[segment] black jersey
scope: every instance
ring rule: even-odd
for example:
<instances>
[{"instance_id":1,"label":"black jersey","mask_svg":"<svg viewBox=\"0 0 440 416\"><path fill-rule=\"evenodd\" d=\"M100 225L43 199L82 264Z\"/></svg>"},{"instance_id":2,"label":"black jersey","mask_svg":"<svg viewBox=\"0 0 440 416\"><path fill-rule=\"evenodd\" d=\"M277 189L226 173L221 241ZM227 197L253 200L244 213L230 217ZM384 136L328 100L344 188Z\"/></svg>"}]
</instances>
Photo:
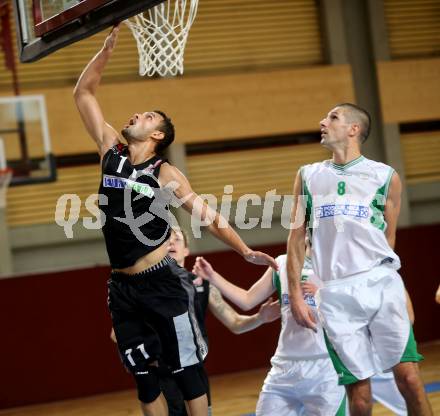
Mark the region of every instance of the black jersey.
<instances>
[{"instance_id":1,"label":"black jersey","mask_svg":"<svg viewBox=\"0 0 440 416\"><path fill-rule=\"evenodd\" d=\"M203 280L202 285L194 285L195 287L197 304L196 305L196 317L204 339L207 344L208 342L208 337L205 322L206 314L209 303L210 284L208 280ZM192 273L189 273L190 278L194 281L198 277Z\"/></svg>"},{"instance_id":2,"label":"black jersey","mask_svg":"<svg viewBox=\"0 0 440 416\"><path fill-rule=\"evenodd\" d=\"M155 249L168 239L170 232L168 213L169 195L161 189L158 180L160 167L166 160L156 156L138 165L132 165L128 158L128 146L121 144L113 146L104 156L102 163L102 176L99 193L106 197L100 199L99 206L105 216L105 222L103 226L103 232L111 266L115 268L123 268L131 266L140 258Z\"/></svg>"}]
</instances>

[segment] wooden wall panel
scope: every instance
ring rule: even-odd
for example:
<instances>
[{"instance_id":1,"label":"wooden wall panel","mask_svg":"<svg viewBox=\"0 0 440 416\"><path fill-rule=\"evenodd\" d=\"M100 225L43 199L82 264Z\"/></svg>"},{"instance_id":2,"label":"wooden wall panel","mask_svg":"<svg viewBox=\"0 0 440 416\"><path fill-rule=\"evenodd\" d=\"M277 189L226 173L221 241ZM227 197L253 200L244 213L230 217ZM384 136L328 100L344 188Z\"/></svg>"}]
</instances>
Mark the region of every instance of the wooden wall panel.
<instances>
[{"instance_id":1,"label":"wooden wall panel","mask_svg":"<svg viewBox=\"0 0 440 416\"><path fill-rule=\"evenodd\" d=\"M244 150L211 154L189 156L187 160L187 168L188 176L194 190L200 194L210 193L219 198L224 194L224 185L233 185L234 189L232 196L234 201L244 194L256 194L262 197L269 191L275 189L278 195L288 195L292 193L294 179L297 171L302 165L322 160L329 158L329 152L317 143L283 146L271 148ZM218 165L222 169L217 169Z\"/></svg>"},{"instance_id":2,"label":"wooden wall panel","mask_svg":"<svg viewBox=\"0 0 440 416\"><path fill-rule=\"evenodd\" d=\"M440 131L407 134L401 135L402 151L407 184L412 184L436 181L440 181Z\"/></svg>"},{"instance_id":3,"label":"wooden wall panel","mask_svg":"<svg viewBox=\"0 0 440 416\"><path fill-rule=\"evenodd\" d=\"M195 191L200 194L212 194L220 200L224 192L224 185L233 185L232 197L235 202L243 194L256 194L262 197L270 190L275 190L278 195L291 195L295 174L300 166L329 158L329 152L317 143L293 145L279 146L272 148L253 149L188 156L186 163L188 177ZM46 224L53 223L55 210L58 198L64 194L77 194L82 202L79 217L92 215L85 209L84 203L87 197L98 192L100 176L98 164L76 167L59 169L57 181L52 183L29 185L9 188L7 195L7 220L10 227L34 224ZM430 182L440 180L440 131L423 133L405 134L401 137L403 157L407 184L413 184Z\"/></svg>"},{"instance_id":4,"label":"wooden wall panel","mask_svg":"<svg viewBox=\"0 0 440 416\"><path fill-rule=\"evenodd\" d=\"M213 194L220 198L223 193L223 189L226 184L232 184L234 188L233 199L235 200L243 194L254 193L263 197L270 190L275 189L278 195L284 195L291 194L294 178L297 170L301 165L325 159L330 154L317 143L310 144L282 146L271 149L259 149L195 156L190 156L187 161L188 176L195 191L199 193L208 193ZM82 202L79 217L92 216L85 208L85 201L89 195L97 193L100 179L99 165L91 165L58 169L58 177L56 182L21 186L9 188L7 192L7 218L8 226L13 227L34 224L49 224L54 222L54 217L58 199L64 194L76 194ZM221 165L221 169L213 168ZM31 199L33 204L28 204Z\"/></svg>"},{"instance_id":5,"label":"wooden wall panel","mask_svg":"<svg viewBox=\"0 0 440 416\"><path fill-rule=\"evenodd\" d=\"M434 59L381 62L378 63L378 77L380 89L381 104L384 120L386 123L398 123L440 119L440 58Z\"/></svg>"},{"instance_id":6,"label":"wooden wall panel","mask_svg":"<svg viewBox=\"0 0 440 416\"><path fill-rule=\"evenodd\" d=\"M100 166L97 164L93 165L59 169L56 182L20 186L8 188L7 195L7 222L10 227L33 224L47 224L55 222L55 212L58 199L64 194L75 194L82 200L81 209L79 213L80 217L87 216L91 216L85 208L85 201L89 195L98 193L100 174Z\"/></svg>"},{"instance_id":7,"label":"wooden wall panel","mask_svg":"<svg viewBox=\"0 0 440 416\"><path fill-rule=\"evenodd\" d=\"M185 74L204 74L216 72L247 71L303 65L323 64L323 55L317 2L313 0L278 0L269 4L266 0L202 0L199 4L198 14L189 36L185 54ZM20 64L17 59L19 80L23 88L36 87L49 84L66 85L73 85L86 64L101 46L108 30L68 46L37 62L29 64ZM138 55L136 42L128 28L123 24L111 62L104 75L104 80L134 81L143 82L138 75ZM10 75L5 71L0 71L0 89L8 89ZM0 60L3 55L0 49Z\"/></svg>"},{"instance_id":8,"label":"wooden wall panel","mask_svg":"<svg viewBox=\"0 0 440 416\"><path fill-rule=\"evenodd\" d=\"M176 126L176 140L181 143L204 142L210 141L312 131L319 130L319 121L335 103L354 100L350 66L342 65L243 74L146 80L141 83L133 83L103 84L98 91L98 97L107 121L118 129L123 126L134 113L163 108L172 118ZM72 98L72 87L31 90L33 94L45 94L48 113L48 120L54 155L61 155L92 152L96 151L94 142L89 138L81 122Z\"/></svg>"},{"instance_id":9,"label":"wooden wall panel","mask_svg":"<svg viewBox=\"0 0 440 416\"><path fill-rule=\"evenodd\" d=\"M392 58L402 58L436 56L440 55L440 2L437 0L384 0L384 9L387 26L389 47Z\"/></svg>"}]
</instances>

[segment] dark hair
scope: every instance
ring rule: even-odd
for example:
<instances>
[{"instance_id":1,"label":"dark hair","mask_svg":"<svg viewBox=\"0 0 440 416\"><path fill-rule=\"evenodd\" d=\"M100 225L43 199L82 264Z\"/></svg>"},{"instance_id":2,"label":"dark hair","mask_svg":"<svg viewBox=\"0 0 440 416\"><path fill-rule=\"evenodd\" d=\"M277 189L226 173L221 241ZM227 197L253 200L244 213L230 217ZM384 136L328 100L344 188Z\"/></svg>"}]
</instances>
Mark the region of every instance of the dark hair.
<instances>
[{"instance_id":1,"label":"dark hair","mask_svg":"<svg viewBox=\"0 0 440 416\"><path fill-rule=\"evenodd\" d=\"M164 138L157 143L155 150L156 154L162 154L169 145L174 141L175 135L175 131L174 126L170 118L163 112L158 110L154 110L154 112L162 116L163 118L159 127L158 126L158 130L164 133Z\"/></svg>"},{"instance_id":2,"label":"dark hair","mask_svg":"<svg viewBox=\"0 0 440 416\"><path fill-rule=\"evenodd\" d=\"M346 119L348 122L355 123L359 123L360 127L360 137L361 143L364 143L367 139L370 133L371 117L369 113L364 109L354 104L350 103L343 103L338 105L335 107L340 107L345 109Z\"/></svg>"}]
</instances>

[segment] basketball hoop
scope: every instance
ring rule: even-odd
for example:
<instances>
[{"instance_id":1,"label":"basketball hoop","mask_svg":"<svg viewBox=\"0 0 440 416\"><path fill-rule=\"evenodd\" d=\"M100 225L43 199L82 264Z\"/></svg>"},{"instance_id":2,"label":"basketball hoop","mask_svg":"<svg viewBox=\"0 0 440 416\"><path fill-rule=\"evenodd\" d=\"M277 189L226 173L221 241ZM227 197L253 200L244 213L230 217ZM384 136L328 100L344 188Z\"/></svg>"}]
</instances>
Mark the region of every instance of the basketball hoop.
<instances>
[{"instance_id":1,"label":"basketball hoop","mask_svg":"<svg viewBox=\"0 0 440 416\"><path fill-rule=\"evenodd\" d=\"M189 32L195 18L197 12L198 0L168 0L137 15L132 18L125 21L136 40L139 54L139 74L150 76L157 74L161 76L183 74L183 67L184 51Z\"/></svg>"},{"instance_id":2,"label":"basketball hoop","mask_svg":"<svg viewBox=\"0 0 440 416\"><path fill-rule=\"evenodd\" d=\"M4 209L6 206L6 196L8 187L11 181L12 175L12 169L8 168L3 168L5 169L0 169L0 209Z\"/></svg>"}]
</instances>

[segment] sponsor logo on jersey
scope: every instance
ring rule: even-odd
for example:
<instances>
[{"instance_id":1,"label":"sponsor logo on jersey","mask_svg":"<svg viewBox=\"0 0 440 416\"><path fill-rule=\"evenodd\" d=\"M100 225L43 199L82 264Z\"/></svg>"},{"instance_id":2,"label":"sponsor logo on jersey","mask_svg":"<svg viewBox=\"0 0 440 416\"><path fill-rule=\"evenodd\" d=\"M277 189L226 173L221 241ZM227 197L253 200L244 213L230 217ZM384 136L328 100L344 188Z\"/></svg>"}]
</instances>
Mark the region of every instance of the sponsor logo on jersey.
<instances>
[{"instance_id":1,"label":"sponsor logo on jersey","mask_svg":"<svg viewBox=\"0 0 440 416\"><path fill-rule=\"evenodd\" d=\"M307 305L311 306L316 307L316 303L313 295L308 294L304 296L304 299Z\"/></svg>"},{"instance_id":2,"label":"sponsor logo on jersey","mask_svg":"<svg viewBox=\"0 0 440 416\"><path fill-rule=\"evenodd\" d=\"M350 204L329 204L327 205L323 205L315 208L315 218L323 218L339 216L349 216L359 218L369 218L369 207L360 205Z\"/></svg>"},{"instance_id":3,"label":"sponsor logo on jersey","mask_svg":"<svg viewBox=\"0 0 440 416\"><path fill-rule=\"evenodd\" d=\"M132 180L114 176L103 174L103 187L117 188L121 189L130 188L134 191L138 193L146 196L150 198L154 197L154 192L152 188L147 184L138 183Z\"/></svg>"},{"instance_id":4,"label":"sponsor logo on jersey","mask_svg":"<svg viewBox=\"0 0 440 416\"><path fill-rule=\"evenodd\" d=\"M289 297L287 293L283 293L281 299L282 304L284 305L288 305L290 303L289 301Z\"/></svg>"}]
</instances>

